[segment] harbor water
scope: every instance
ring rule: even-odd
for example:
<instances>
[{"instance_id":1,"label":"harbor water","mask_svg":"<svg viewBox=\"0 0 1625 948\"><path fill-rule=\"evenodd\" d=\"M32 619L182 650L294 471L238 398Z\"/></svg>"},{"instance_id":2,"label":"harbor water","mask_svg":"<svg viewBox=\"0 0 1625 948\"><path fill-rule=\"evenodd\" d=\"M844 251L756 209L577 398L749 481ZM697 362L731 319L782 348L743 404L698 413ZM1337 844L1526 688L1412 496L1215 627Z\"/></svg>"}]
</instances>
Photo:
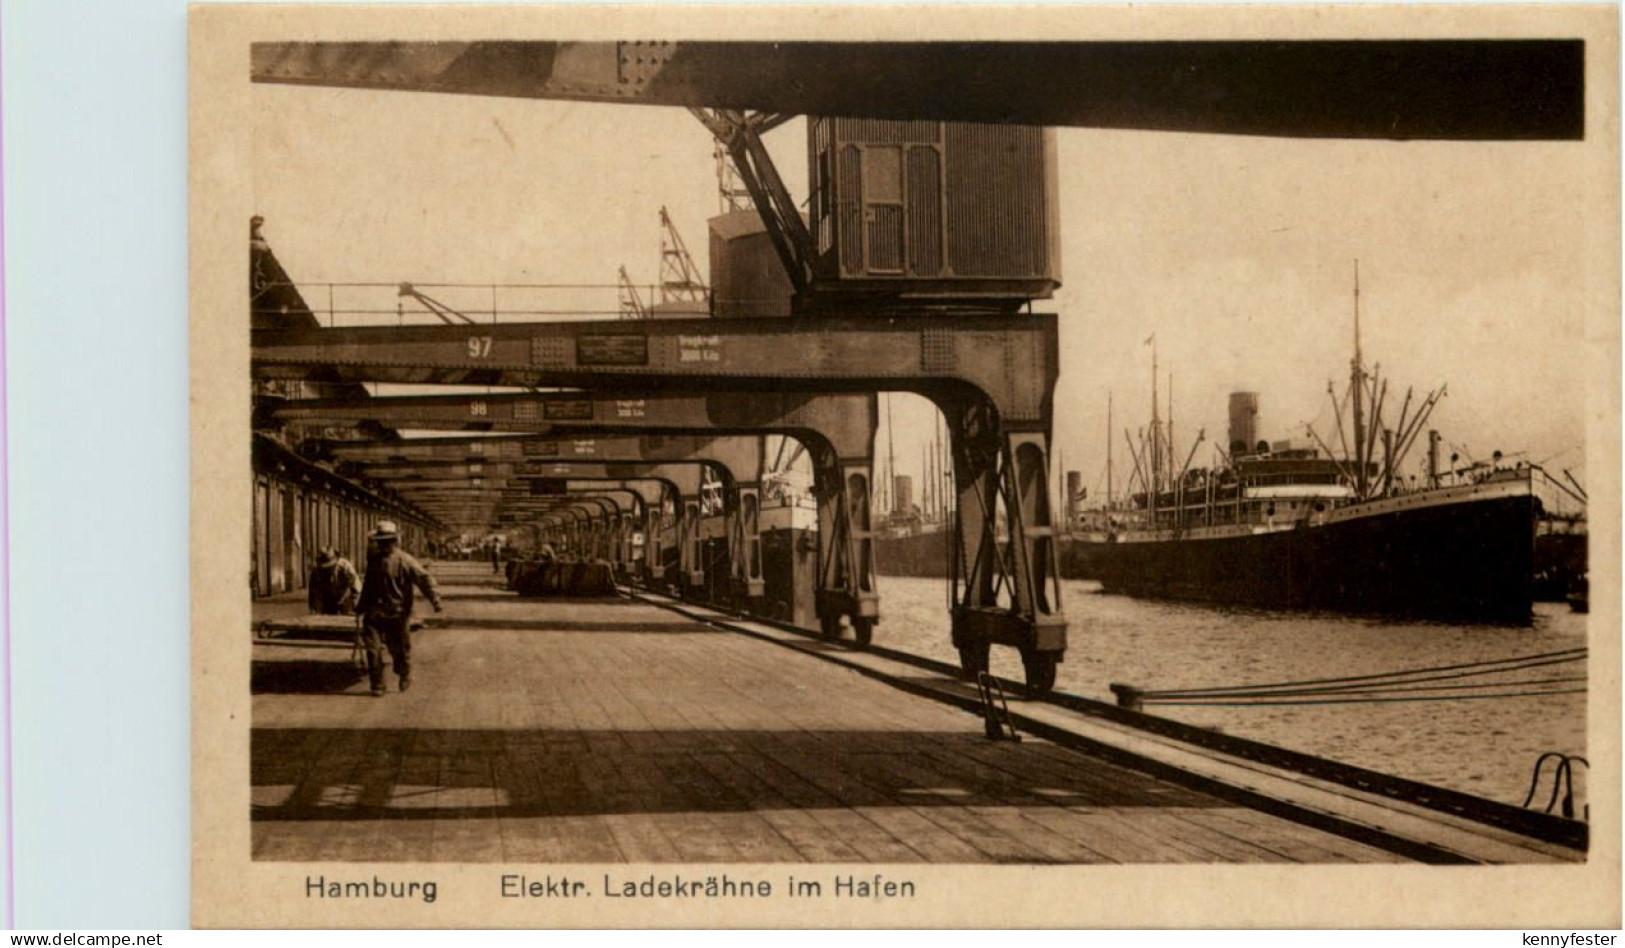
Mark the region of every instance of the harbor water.
<instances>
[{"instance_id":1,"label":"harbor water","mask_svg":"<svg viewBox=\"0 0 1625 948\"><path fill-rule=\"evenodd\" d=\"M1539 603L1531 626L1467 626L1153 601L1101 593L1097 582L1076 580L1062 583L1071 644L1057 675L1056 690L1099 700L1115 701L1108 685L1117 681L1147 690L1194 689L1379 674L1501 660L1586 647L1586 617L1559 603ZM1147 704L1146 712L1516 805L1524 803L1536 759L1545 752L1585 755L1587 694L1577 693L1487 697L1519 691L1584 689L1585 681L1522 687L1515 682L1584 678L1587 663L1575 661L1462 681L1495 687L1457 692L1480 697L1310 705L1183 706ZM875 633L876 644L944 661L958 662L947 631L947 589L943 579L881 577L882 620ZM1014 649L994 648L993 671L1019 681L1023 669ZM1577 806L1583 798L1584 768L1576 768ZM1539 803L1543 806L1551 784L1548 764Z\"/></svg>"}]
</instances>

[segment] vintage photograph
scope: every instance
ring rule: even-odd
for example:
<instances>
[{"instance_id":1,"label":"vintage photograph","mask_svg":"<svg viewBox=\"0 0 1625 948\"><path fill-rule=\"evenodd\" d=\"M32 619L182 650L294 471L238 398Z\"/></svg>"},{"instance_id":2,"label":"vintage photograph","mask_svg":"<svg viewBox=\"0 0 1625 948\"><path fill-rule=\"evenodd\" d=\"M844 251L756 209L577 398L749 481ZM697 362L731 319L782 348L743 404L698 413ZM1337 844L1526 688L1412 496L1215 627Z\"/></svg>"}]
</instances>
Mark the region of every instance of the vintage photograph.
<instances>
[{"instance_id":1,"label":"vintage photograph","mask_svg":"<svg viewBox=\"0 0 1625 948\"><path fill-rule=\"evenodd\" d=\"M201 918L444 911L457 922L666 905L759 918L856 905L944 906L995 866L1093 868L1088 880L1178 864L1237 885L1241 863L1293 874L1370 864L1405 867L1556 866L1618 885L1617 529L1618 179L1615 22L1579 11L1230 11L1031 10L1017 33L926 32L926 11L853 11L846 29L759 28L665 10L652 22L512 8L471 25L437 13L294 9L194 12L194 395L224 393L195 415L199 531L228 578L198 610L199 760L199 866L282 879L263 894L242 877L201 887ZM1069 902L1084 875L1050 872L1035 913L983 924L1118 917ZM1543 889L1478 919L1549 904Z\"/></svg>"}]
</instances>

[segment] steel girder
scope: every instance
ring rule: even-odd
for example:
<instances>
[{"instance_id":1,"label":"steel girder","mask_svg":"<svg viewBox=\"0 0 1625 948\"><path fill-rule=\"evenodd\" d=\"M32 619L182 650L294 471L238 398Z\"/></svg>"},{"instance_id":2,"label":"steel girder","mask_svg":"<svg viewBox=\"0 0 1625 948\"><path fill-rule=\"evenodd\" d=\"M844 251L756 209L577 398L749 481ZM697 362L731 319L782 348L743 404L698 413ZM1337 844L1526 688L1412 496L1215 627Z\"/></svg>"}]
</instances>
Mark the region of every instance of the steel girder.
<instances>
[{"instance_id":1,"label":"steel girder","mask_svg":"<svg viewBox=\"0 0 1625 948\"><path fill-rule=\"evenodd\" d=\"M557 481L560 492L568 490L563 484L573 481L604 481L653 477L674 484L677 490L676 532L678 536L681 591L690 596L706 582L700 551L712 523L720 535L731 536L731 522L738 508L707 513L701 498L702 469L714 470L728 485L733 483L735 474L728 464L714 460L686 458L658 464L639 460L556 461L527 464L528 469L506 478L498 475L482 478L496 485L524 486L535 491L549 481ZM468 476L449 476L390 481L404 497L415 498L423 491L455 490L469 482ZM729 449L738 456L730 458L744 476L760 480L760 451L757 447L754 474L740 449Z\"/></svg>"},{"instance_id":2,"label":"steel girder","mask_svg":"<svg viewBox=\"0 0 1625 948\"><path fill-rule=\"evenodd\" d=\"M590 459L605 449L611 435L649 432L700 435L776 433L793 436L807 448L813 464L819 528L817 615L825 633L837 636L845 616L860 640L868 638L879 620L880 606L874 571L873 526L869 498L872 489L874 436L879 418L874 393L811 394L786 392L697 394L684 392L646 391L614 394L572 393L384 397L356 400L311 400L267 402L259 413L263 424L316 423L326 425L374 422L397 428L547 433L542 435L493 435L474 438L434 438L379 442L321 441L320 452L340 460L470 458L488 458L535 457L544 443L560 457Z\"/></svg>"},{"instance_id":3,"label":"steel girder","mask_svg":"<svg viewBox=\"0 0 1625 948\"><path fill-rule=\"evenodd\" d=\"M471 460L467 455L469 443L436 445L442 458L427 457L416 460L402 460L372 452L335 451L370 478L390 484L411 483L423 478L547 478L561 475L556 465L578 459L586 461L663 461L705 460L718 464L730 475L724 482L732 603L745 605L753 611L761 607L765 589L761 565L760 509L765 460L763 442L760 435L703 437L687 435L658 435L559 439L538 437L527 441L507 442L505 456L494 460L489 452Z\"/></svg>"},{"instance_id":4,"label":"steel girder","mask_svg":"<svg viewBox=\"0 0 1625 948\"><path fill-rule=\"evenodd\" d=\"M497 525L504 528L527 529L532 532L536 550L553 535L550 530L566 522L562 517L562 513L585 514L586 527L591 533L591 541L583 546L592 555L608 559L621 574L629 574L637 569L633 538L639 515L621 507L613 498L600 495L577 495L577 498L563 499L549 506L540 506L527 513L515 512L498 519Z\"/></svg>"},{"instance_id":5,"label":"steel girder","mask_svg":"<svg viewBox=\"0 0 1625 948\"><path fill-rule=\"evenodd\" d=\"M678 498L680 486L668 479L651 477L635 480L571 480L560 495L535 495L527 488L518 490L508 488L469 490L453 481L422 486L414 495L415 500L430 509L465 510L471 495L484 505L500 504L506 514L487 518L495 526L518 526L535 529L540 520L565 510L586 510L588 526L596 526L599 532L593 535L595 555L603 555L625 571L636 567L632 554L633 534L641 526L646 530L650 549L658 549L657 532L664 505L669 498L675 511L683 508ZM600 511L602 518L585 509L590 506ZM617 495L624 495L630 502L623 505ZM660 575L657 563L653 575Z\"/></svg>"},{"instance_id":6,"label":"steel girder","mask_svg":"<svg viewBox=\"0 0 1625 948\"><path fill-rule=\"evenodd\" d=\"M491 526L498 528L522 527L533 528L538 518L563 508L572 506L596 509L607 518L611 547L610 558L623 568L631 568L634 564L632 535L645 521L651 510L657 515L667 486L656 480L641 483L646 490L596 485L584 490L581 484L576 484L566 495L558 497L532 497L508 499L503 502L504 514L489 519ZM433 505L449 505L449 509L456 510L461 502L455 499L436 500L428 499L426 503Z\"/></svg>"},{"instance_id":7,"label":"steel girder","mask_svg":"<svg viewBox=\"0 0 1625 948\"><path fill-rule=\"evenodd\" d=\"M981 395L1004 425L1043 429L1058 372L1056 317L1045 314L996 316L879 313L865 316L564 322L450 326L261 329L252 332L252 368L256 378L582 388L597 390L772 393L916 391L941 403Z\"/></svg>"},{"instance_id":8,"label":"steel girder","mask_svg":"<svg viewBox=\"0 0 1625 948\"><path fill-rule=\"evenodd\" d=\"M252 44L251 74L253 81L373 89L754 110L775 113L1137 129L1280 136L1397 139L1579 139L1584 131L1584 43L1575 39L1112 41L1078 42L548 42L284 42Z\"/></svg>"},{"instance_id":9,"label":"steel girder","mask_svg":"<svg viewBox=\"0 0 1625 948\"><path fill-rule=\"evenodd\" d=\"M440 492L433 495L419 494L420 502L425 502L440 510L466 513L465 517L454 522L466 526L485 526L490 522L493 505L500 502L508 509L523 510L535 507L544 498L527 497L521 498L502 497L504 491L467 488ZM614 486L595 484L569 484L567 490L571 492L592 491L609 495L624 494L631 500L629 507L636 510L640 516L647 505L659 506L664 489L659 483L629 482L622 486ZM468 517L484 517L484 519L468 519Z\"/></svg>"},{"instance_id":10,"label":"steel girder","mask_svg":"<svg viewBox=\"0 0 1625 948\"><path fill-rule=\"evenodd\" d=\"M623 523L621 507L613 498L598 494L576 494L560 500L550 512L543 512L536 522L545 527L550 521L558 523L560 514L572 515L565 521L571 529L574 548L581 550L587 557L607 560L620 569L625 569L627 564L624 558L625 545L620 530Z\"/></svg>"},{"instance_id":11,"label":"steel girder","mask_svg":"<svg viewBox=\"0 0 1625 948\"><path fill-rule=\"evenodd\" d=\"M525 486L513 490L506 478L493 478L493 486L470 490L467 478L431 478L398 481L401 495L432 510L441 502L455 503L472 495L501 504L549 495L534 492L545 481L557 481L548 487L566 495L584 488L599 489L602 483L619 484L653 480L666 486L673 501L672 524L680 571L675 587L686 594L705 581L698 556L704 528L700 500L703 468L710 468L729 479L728 469L708 460L685 460L665 463L603 461L553 463L548 472L512 479L511 484ZM655 584L664 582L662 502L646 507L646 563Z\"/></svg>"}]
</instances>

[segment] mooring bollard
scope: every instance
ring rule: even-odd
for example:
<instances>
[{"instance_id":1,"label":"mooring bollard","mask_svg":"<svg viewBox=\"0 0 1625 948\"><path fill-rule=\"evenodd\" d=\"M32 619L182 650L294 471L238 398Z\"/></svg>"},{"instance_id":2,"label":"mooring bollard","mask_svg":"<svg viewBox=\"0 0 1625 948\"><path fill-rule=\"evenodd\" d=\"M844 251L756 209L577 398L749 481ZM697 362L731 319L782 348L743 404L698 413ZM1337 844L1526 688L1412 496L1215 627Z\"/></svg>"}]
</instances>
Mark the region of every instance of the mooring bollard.
<instances>
[{"instance_id":1,"label":"mooring bollard","mask_svg":"<svg viewBox=\"0 0 1625 948\"><path fill-rule=\"evenodd\" d=\"M1110 683L1110 689L1117 697L1118 706L1131 711L1143 711L1143 690L1130 685L1118 683Z\"/></svg>"}]
</instances>

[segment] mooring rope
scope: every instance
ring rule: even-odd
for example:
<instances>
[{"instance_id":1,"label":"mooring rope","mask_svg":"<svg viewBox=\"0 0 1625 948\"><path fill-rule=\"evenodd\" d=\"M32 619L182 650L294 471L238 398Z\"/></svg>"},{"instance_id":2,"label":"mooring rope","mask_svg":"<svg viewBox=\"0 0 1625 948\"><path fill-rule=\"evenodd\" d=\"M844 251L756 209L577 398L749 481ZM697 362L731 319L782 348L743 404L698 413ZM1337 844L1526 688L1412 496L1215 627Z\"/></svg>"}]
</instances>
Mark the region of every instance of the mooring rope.
<instances>
[{"instance_id":1,"label":"mooring rope","mask_svg":"<svg viewBox=\"0 0 1625 948\"><path fill-rule=\"evenodd\" d=\"M1146 696L1177 695L1182 696L1215 695L1244 692L1249 693L1269 689L1300 689L1323 686L1399 684L1428 680L1437 680L1438 673L1463 672L1463 677L1518 669L1546 664L1560 664L1584 659L1589 652L1586 647L1485 661L1416 668L1389 672L1350 676L1307 679L1204 688L1187 688L1145 692Z\"/></svg>"},{"instance_id":2,"label":"mooring rope","mask_svg":"<svg viewBox=\"0 0 1625 948\"><path fill-rule=\"evenodd\" d=\"M1582 647L1495 660L1428 667L1376 674L1205 688L1146 691L1137 695L1142 702L1176 706L1265 706L1485 699L1495 697L1523 697L1584 692L1586 688L1498 691L1493 694L1462 694L1467 691L1564 685L1588 680L1582 675L1469 684L1433 684L1585 661L1589 651ZM1447 694L1419 694L1423 692L1451 692Z\"/></svg>"},{"instance_id":3,"label":"mooring rope","mask_svg":"<svg viewBox=\"0 0 1625 948\"><path fill-rule=\"evenodd\" d=\"M1375 697L1320 698L1304 700L1277 700L1273 699L1255 700L1214 701L1190 700L1146 701L1147 705L1153 703L1170 706L1248 707L1388 703L1436 701L1478 700L1496 698L1512 698L1586 693L1586 688L1570 688L1490 694L1461 694L1401 697Z\"/></svg>"},{"instance_id":4,"label":"mooring rope","mask_svg":"<svg viewBox=\"0 0 1625 948\"><path fill-rule=\"evenodd\" d=\"M1413 687L1408 683L1369 688L1334 688L1299 691L1274 691L1251 693L1235 696L1242 699L1257 697L1320 697L1350 694L1382 694L1474 690L1553 684L1567 684L1588 681L1586 676L1569 676L1565 677L1528 679L1474 684L1421 685ZM1212 700L1229 700L1220 696L1212 696ZM1172 695L1177 698L1186 696Z\"/></svg>"},{"instance_id":5,"label":"mooring rope","mask_svg":"<svg viewBox=\"0 0 1625 948\"><path fill-rule=\"evenodd\" d=\"M1468 678L1506 673L1583 661L1585 656L1581 656L1481 669L1405 678L1376 680L1342 685L1318 685L1293 688L1269 688L1261 686L1247 689L1228 689L1221 693L1203 690L1146 692L1147 698L1190 698L1201 697L1219 699L1227 697L1270 697L1397 690L1408 690L1401 686L1443 681L1457 681Z\"/></svg>"}]
</instances>

